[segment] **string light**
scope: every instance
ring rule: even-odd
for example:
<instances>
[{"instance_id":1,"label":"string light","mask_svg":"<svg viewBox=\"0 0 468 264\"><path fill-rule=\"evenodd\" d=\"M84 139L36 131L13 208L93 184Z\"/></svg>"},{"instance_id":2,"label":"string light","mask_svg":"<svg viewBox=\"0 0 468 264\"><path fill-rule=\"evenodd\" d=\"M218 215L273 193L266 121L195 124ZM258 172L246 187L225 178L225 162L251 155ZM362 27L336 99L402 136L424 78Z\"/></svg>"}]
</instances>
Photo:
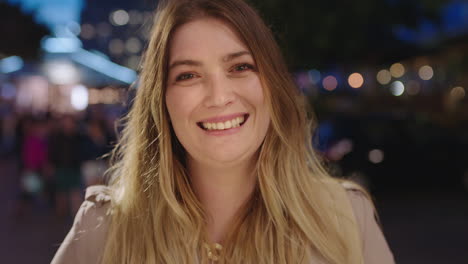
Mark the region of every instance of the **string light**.
<instances>
[{"instance_id":1,"label":"string light","mask_svg":"<svg viewBox=\"0 0 468 264\"><path fill-rule=\"evenodd\" d=\"M364 79L362 75L358 73L354 73L349 76L348 81L349 85L353 88L357 88L355 89L362 87L363 83L364 83Z\"/></svg>"},{"instance_id":2,"label":"string light","mask_svg":"<svg viewBox=\"0 0 468 264\"><path fill-rule=\"evenodd\" d=\"M377 75L377 80L380 84L385 85L389 84L391 80L392 76L389 70L383 69L384 70L380 70Z\"/></svg>"},{"instance_id":3,"label":"string light","mask_svg":"<svg viewBox=\"0 0 468 264\"><path fill-rule=\"evenodd\" d=\"M338 84L337 79L333 76L329 75L323 79L322 84L325 89L329 91L332 91L336 89Z\"/></svg>"},{"instance_id":4,"label":"string light","mask_svg":"<svg viewBox=\"0 0 468 264\"><path fill-rule=\"evenodd\" d=\"M83 39L91 39L95 36L96 32L95 27L89 24L84 24L81 26L81 30L80 35Z\"/></svg>"},{"instance_id":5,"label":"string light","mask_svg":"<svg viewBox=\"0 0 468 264\"><path fill-rule=\"evenodd\" d=\"M129 14L124 10L117 10L113 12L112 12L109 19L112 25L117 26L121 26L126 25L129 21Z\"/></svg>"},{"instance_id":6,"label":"string light","mask_svg":"<svg viewBox=\"0 0 468 264\"><path fill-rule=\"evenodd\" d=\"M319 83L321 78L321 74L320 71L313 69L308 72L309 78L311 83L315 85Z\"/></svg>"},{"instance_id":7,"label":"string light","mask_svg":"<svg viewBox=\"0 0 468 264\"><path fill-rule=\"evenodd\" d=\"M432 67L425 65L420 68L418 72L419 76L422 80L428 80L432 79L432 78L434 74Z\"/></svg>"},{"instance_id":8,"label":"string light","mask_svg":"<svg viewBox=\"0 0 468 264\"><path fill-rule=\"evenodd\" d=\"M109 43L109 50L111 54L118 55L122 54L124 52L125 46L124 42L120 39L112 39Z\"/></svg>"},{"instance_id":9,"label":"string light","mask_svg":"<svg viewBox=\"0 0 468 264\"><path fill-rule=\"evenodd\" d=\"M384 153L383 151L378 149L375 149L370 151L368 157L370 162L377 164L383 162L384 158Z\"/></svg>"},{"instance_id":10,"label":"string light","mask_svg":"<svg viewBox=\"0 0 468 264\"><path fill-rule=\"evenodd\" d=\"M77 85L72 88L71 93L71 99L70 97L72 107L76 110L80 111L85 109L88 105L89 94L87 89L85 86L81 85Z\"/></svg>"},{"instance_id":11,"label":"string light","mask_svg":"<svg viewBox=\"0 0 468 264\"><path fill-rule=\"evenodd\" d=\"M133 38L128 39L125 44L125 49L130 53L137 53L141 51L142 45L139 39L135 37L131 37Z\"/></svg>"},{"instance_id":12,"label":"string light","mask_svg":"<svg viewBox=\"0 0 468 264\"><path fill-rule=\"evenodd\" d=\"M390 72L393 77L398 78L402 77L405 73L405 69L403 65L400 63L394 63L390 68Z\"/></svg>"},{"instance_id":13,"label":"string light","mask_svg":"<svg viewBox=\"0 0 468 264\"><path fill-rule=\"evenodd\" d=\"M404 92L405 88L403 83L400 81L396 81L392 83L391 86L390 90L393 95L396 96L401 96Z\"/></svg>"},{"instance_id":14,"label":"string light","mask_svg":"<svg viewBox=\"0 0 468 264\"><path fill-rule=\"evenodd\" d=\"M459 86L458 87L454 87L450 92L450 96L454 99L456 100L460 100L464 98L466 94L466 93L463 87Z\"/></svg>"}]
</instances>

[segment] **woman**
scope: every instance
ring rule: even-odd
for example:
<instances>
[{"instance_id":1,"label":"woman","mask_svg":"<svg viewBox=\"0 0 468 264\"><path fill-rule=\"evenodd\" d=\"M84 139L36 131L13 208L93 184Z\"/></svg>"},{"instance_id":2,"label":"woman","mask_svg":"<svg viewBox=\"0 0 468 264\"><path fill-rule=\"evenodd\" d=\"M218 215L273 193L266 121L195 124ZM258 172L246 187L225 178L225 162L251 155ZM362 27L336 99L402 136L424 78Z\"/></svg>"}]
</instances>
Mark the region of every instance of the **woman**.
<instances>
[{"instance_id":1,"label":"woman","mask_svg":"<svg viewBox=\"0 0 468 264\"><path fill-rule=\"evenodd\" d=\"M88 189L87 196L71 230L52 263L309 263L393 263L393 257L375 220L372 205L365 193L349 184L341 184L327 175L310 146L310 129L301 99L288 73L274 38L255 11L241 0L176 0L160 4L143 66L140 86L118 149L110 187L93 187Z\"/></svg>"}]
</instances>

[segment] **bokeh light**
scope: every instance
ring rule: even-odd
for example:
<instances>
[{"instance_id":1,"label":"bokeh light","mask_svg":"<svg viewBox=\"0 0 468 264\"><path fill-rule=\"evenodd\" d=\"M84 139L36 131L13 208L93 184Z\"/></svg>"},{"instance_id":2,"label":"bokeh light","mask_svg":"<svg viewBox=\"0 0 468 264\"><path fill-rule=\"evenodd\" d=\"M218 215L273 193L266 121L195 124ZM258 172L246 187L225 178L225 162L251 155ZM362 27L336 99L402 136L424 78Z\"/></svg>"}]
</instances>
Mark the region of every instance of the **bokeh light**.
<instances>
[{"instance_id":1,"label":"bokeh light","mask_svg":"<svg viewBox=\"0 0 468 264\"><path fill-rule=\"evenodd\" d=\"M394 63L390 68L390 72L393 77L398 78L402 77L405 73L405 69L403 65L400 63Z\"/></svg>"},{"instance_id":2,"label":"bokeh light","mask_svg":"<svg viewBox=\"0 0 468 264\"><path fill-rule=\"evenodd\" d=\"M396 81L392 83L390 89L391 93L395 96L400 96L404 93L405 89L404 84L400 81Z\"/></svg>"},{"instance_id":3,"label":"bokeh light","mask_svg":"<svg viewBox=\"0 0 468 264\"><path fill-rule=\"evenodd\" d=\"M124 42L120 39L112 39L109 43L109 50L111 54L116 55L120 55L124 52L125 48L125 46Z\"/></svg>"},{"instance_id":4,"label":"bokeh light","mask_svg":"<svg viewBox=\"0 0 468 264\"><path fill-rule=\"evenodd\" d=\"M376 149L374 149L370 151L368 157L370 162L377 164L383 162L384 158L384 152L382 150Z\"/></svg>"},{"instance_id":5,"label":"bokeh light","mask_svg":"<svg viewBox=\"0 0 468 264\"><path fill-rule=\"evenodd\" d=\"M117 10L113 12L112 12L109 19L112 25L113 24L115 26L122 26L128 24L130 18L128 13L124 10Z\"/></svg>"},{"instance_id":6,"label":"bokeh light","mask_svg":"<svg viewBox=\"0 0 468 264\"><path fill-rule=\"evenodd\" d=\"M119 93L117 90L110 87L107 87L101 90L101 102L105 104L113 104L119 102Z\"/></svg>"},{"instance_id":7,"label":"bokeh light","mask_svg":"<svg viewBox=\"0 0 468 264\"><path fill-rule=\"evenodd\" d=\"M464 98L466 94L465 89L463 87L459 86L458 87L454 87L450 92L450 95L452 99L456 100L460 100Z\"/></svg>"},{"instance_id":8,"label":"bokeh light","mask_svg":"<svg viewBox=\"0 0 468 264\"><path fill-rule=\"evenodd\" d=\"M52 62L45 65L45 70L47 74L50 81L55 84L61 85L72 84L77 82L80 78L80 74L77 68L72 64L68 62L64 61L59 61L55 62Z\"/></svg>"},{"instance_id":9,"label":"bokeh light","mask_svg":"<svg viewBox=\"0 0 468 264\"><path fill-rule=\"evenodd\" d=\"M90 24L84 24L81 26L81 30L80 35L83 39L91 39L95 37L96 31L94 27Z\"/></svg>"},{"instance_id":10,"label":"bokeh light","mask_svg":"<svg viewBox=\"0 0 468 264\"><path fill-rule=\"evenodd\" d=\"M338 84L337 79L333 76L329 75L323 79L322 84L325 90L332 91L336 89Z\"/></svg>"},{"instance_id":11,"label":"bokeh light","mask_svg":"<svg viewBox=\"0 0 468 264\"><path fill-rule=\"evenodd\" d=\"M327 155L329 159L336 161L340 160L346 155L352 151L354 146L353 142L349 139L346 138L341 140L332 146L328 151Z\"/></svg>"},{"instance_id":12,"label":"bokeh light","mask_svg":"<svg viewBox=\"0 0 468 264\"><path fill-rule=\"evenodd\" d=\"M308 72L309 78L311 83L315 85L319 83L321 78L321 74L320 71L313 69Z\"/></svg>"},{"instance_id":13,"label":"bokeh light","mask_svg":"<svg viewBox=\"0 0 468 264\"><path fill-rule=\"evenodd\" d=\"M425 65L420 68L418 72L419 76L422 80L429 80L433 78L434 72L431 66Z\"/></svg>"},{"instance_id":14,"label":"bokeh light","mask_svg":"<svg viewBox=\"0 0 468 264\"><path fill-rule=\"evenodd\" d=\"M348 77L348 81L349 85L353 88L359 88L363 86L364 80L363 76L359 73L353 73Z\"/></svg>"},{"instance_id":15,"label":"bokeh light","mask_svg":"<svg viewBox=\"0 0 468 264\"><path fill-rule=\"evenodd\" d=\"M390 71L383 69L384 70L380 70L377 74L377 80L380 84L385 85L389 84L391 80L392 77Z\"/></svg>"},{"instance_id":16,"label":"bokeh light","mask_svg":"<svg viewBox=\"0 0 468 264\"><path fill-rule=\"evenodd\" d=\"M132 37L127 40L125 44L125 49L130 53L137 53L141 51L142 46L141 42L138 38L134 37Z\"/></svg>"},{"instance_id":17,"label":"bokeh light","mask_svg":"<svg viewBox=\"0 0 468 264\"><path fill-rule=\"evenodd\" d=\"M26 76L20 79L15 85L17 86L16 103L19 109L30 109L34 111L43 111L47 109L49 104L49 88L50 84L48 80L42 76L38 75L32 76Z\"/></svg>"},{"instance_id":18,"label":"bokeh light","mask_svg":"<svg viewBox=\"0 0 468 264\"><path fill-rule=\"evenodd\" d=\"M88 91L86 87L82 85L77 85L72 88L71 93L71 99L70 97L72 107L76 110L80 111L85 109L88 105Z\"/></svg>"}]
</instances>

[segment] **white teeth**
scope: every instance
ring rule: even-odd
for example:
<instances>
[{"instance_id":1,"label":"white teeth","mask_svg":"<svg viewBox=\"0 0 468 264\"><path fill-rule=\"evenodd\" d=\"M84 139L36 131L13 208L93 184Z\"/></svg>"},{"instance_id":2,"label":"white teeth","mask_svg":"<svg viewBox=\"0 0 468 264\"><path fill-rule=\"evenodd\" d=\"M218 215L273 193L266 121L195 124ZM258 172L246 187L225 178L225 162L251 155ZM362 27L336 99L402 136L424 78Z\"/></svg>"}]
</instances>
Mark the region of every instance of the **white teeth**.
<instances>
[{"instance_id":1,"label":"white teeth","mask_svg":"<svg viewBox=\"0 0 468 264\"><path fill-rule=\"evenodd\" d=\"M232 127L236 127L240 125L239 124L237 120L237 118L232 120L231 119Z\"/></svg>"},{"instance_id":2,"label":"white teeth","mask_svg":"<svg viewBox=\"0 0 468 264\"><path fill-rule=\"evenodd\" d=\"M221 130L233 128L238 127L243 123L245 119L244 116L240 116L242 117L237 117L232 119L225 122L211 123L206 122L202 123L203 128L204 128L207 130Z\"/></svg>"}]
</instances>

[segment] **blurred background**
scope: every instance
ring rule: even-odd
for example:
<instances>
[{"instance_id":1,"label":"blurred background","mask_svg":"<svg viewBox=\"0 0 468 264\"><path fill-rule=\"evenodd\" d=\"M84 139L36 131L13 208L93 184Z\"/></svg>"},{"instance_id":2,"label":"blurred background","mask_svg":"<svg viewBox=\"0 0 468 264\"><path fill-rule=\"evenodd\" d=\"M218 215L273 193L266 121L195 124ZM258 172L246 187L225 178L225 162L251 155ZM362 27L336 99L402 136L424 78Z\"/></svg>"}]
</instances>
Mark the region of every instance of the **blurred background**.
<instances>
[{"instance_id":1,"label":"blurred background","mask_svg":"<svg viewBox=\"0 0 468 264\"><path fill-rule=\"evenodd\" d=\"M468 263L468 66L468 0L385 0L325 1L297 0L293 1L257 0L252 1L275 33L299 88L309 99L319 121L313 144L325 158L332 174L338 177L349 177L366 186L375 198L384 231L398 263L411 264ZM102 182L102 172L107 168L107 158L99 158L111 149L116 137L115 121L127 112L138 75L141 56L147 42L156 0L104 0L96 1L74 0L1 0L0 5L0 191L0 263L49 263L71 225L75 211L82 201L85 187Z\"/></svg>"}]
</instances>

